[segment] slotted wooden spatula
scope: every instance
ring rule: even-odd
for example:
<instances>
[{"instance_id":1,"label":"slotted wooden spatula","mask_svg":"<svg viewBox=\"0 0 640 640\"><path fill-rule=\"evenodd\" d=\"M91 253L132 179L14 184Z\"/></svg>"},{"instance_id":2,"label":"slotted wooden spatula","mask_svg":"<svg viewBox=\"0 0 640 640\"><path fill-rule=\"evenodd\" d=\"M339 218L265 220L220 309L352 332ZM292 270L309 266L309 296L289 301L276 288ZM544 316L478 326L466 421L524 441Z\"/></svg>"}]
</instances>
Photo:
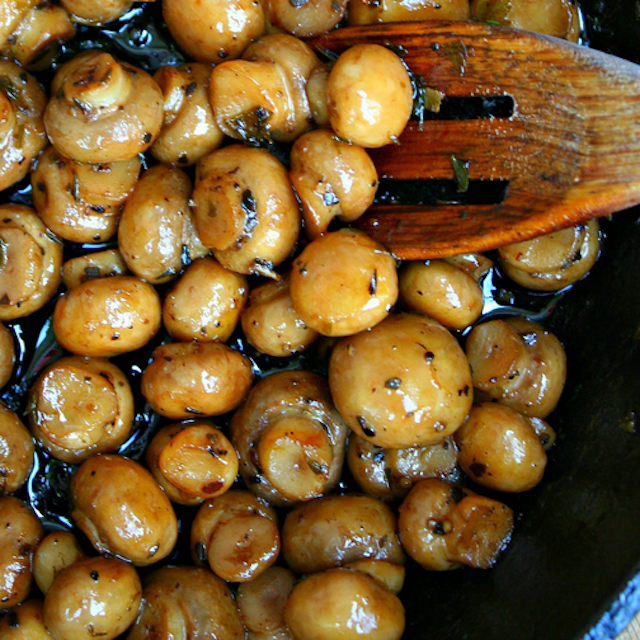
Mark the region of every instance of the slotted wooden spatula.
<instances>
[{"instance_id":1,"label":"slotted wooden spatula","mask_svg":"<svg viewBox=\"0 0 640 640\"><path fill-rule=\"evenodd\" d=\"M424 259L487 250L603 216L640 203L640 66L601 52L548 37L494 25L469 22L415 22L344 28L314 40L315 44L337 53L356 43L371 42L392 46L402 56L412 73L423 78L426 85L445 94L443 105L459 101L463 112L468 111L463 102L499 105L493 115L471 113L470 119L411 121L397 144L371 152L383 183L396 188L356 223L388 247L400 259ZM424 204L418 195L433 181L456 182L459 194ZM403 194L407 194L411 202L403 204Z\"/></svg>"}]
</instances>

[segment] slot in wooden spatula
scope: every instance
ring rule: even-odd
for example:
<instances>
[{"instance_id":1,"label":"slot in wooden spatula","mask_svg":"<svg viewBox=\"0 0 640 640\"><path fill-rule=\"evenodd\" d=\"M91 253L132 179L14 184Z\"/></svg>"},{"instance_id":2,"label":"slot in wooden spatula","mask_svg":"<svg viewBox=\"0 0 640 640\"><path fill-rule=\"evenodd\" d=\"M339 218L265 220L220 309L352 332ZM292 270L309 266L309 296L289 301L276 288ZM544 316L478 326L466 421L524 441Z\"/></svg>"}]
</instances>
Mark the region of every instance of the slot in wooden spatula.
<instances>
[{"instance_id":1,"label":"slot in wooden spatula","mask_svg":"<svg viewBox=\"0 0 640 640\"><path fill-rule=\"evenodd\" d=\"M466 100L500 104L497 115L485 114L469 119L410 121L398 144L371 151L383 183L395 188L356 223L403 259L424 259L492 249L609 214L640 203L640 66L601 52L553 38L499 26L469 22L418 22L343 28L316 39L312 43L337 53L352 45L369 41L390 46L399 52L413 74L423 78L426 85L443 93L446 101ZM458 197L423 203L415 196L432 181L456 182L456 168L466 170L472 189ZM402 204L405 191L411 202ZM487 203L484 191L493 194Z\"/></svg>"}]
</instances>

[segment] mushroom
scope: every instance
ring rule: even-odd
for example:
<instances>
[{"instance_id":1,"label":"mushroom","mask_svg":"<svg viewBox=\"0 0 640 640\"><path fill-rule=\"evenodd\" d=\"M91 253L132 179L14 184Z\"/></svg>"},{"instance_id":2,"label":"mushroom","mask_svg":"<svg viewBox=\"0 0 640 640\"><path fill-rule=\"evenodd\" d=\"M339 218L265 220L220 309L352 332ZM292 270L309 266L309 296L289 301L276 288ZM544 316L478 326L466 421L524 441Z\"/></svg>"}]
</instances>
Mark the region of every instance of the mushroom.
<instances>
[{"instance_id":1,"label":"mushroom","mask_svg":"<svg viewBox=\"0 0 640 640\"><path fill-rule=\"evenodd\" d=\"M0 320L11 320L24 317L40 309L54 297L61 282L61 272L63 253L61 244L54 238L33 209L25 205L13 204L0 205Z\"/></svg>"},{"instance_id":2,"label":"mushroom","mask_svg":"<svg viewBox=\"0 0 640 640\"><path fill-rule=\"evenodd\" d=\"M296 245L301 225L301 216L296 197L283 164L265 149L233 144L215 151L198 162L194 192L191 198L197 233L203 244L211 249L215 257L226 268L248 275L261 275L277 279L274 269L291 255Z\"/></svg>"},{"instance_id":3,"label":"mushroom","mask_svg":"<svg viewBox=\"0 0 640 640\"><path fill-rule=\"evenodd\" d=\"M322 64L309 45L289 34L276 33L264 36L247 47L240 60L233 60L217 65L212 72L210 88L210 100L218 125L223 132L230 137L251 142L271 141L290 142L311 128L312 118L306 90L307 79L314 70Z\"/></svg>"},{"instance_id":4,"label":"mushroom","mask_svg":"<svg viewBox=\"0 0 640 640\"><path fill-rule=\"evenodd\" d=\"M14 493L25 483L34 465L35 446L32 436L17 414L3 403L0 403L0 495Z\"/></svg>"},{"instance_id":5,"label":"mushroom","mask_svg":"<svg viewBox=\"0 0 640 640\"><path fill-rule=\"evenodd\" d=\"M79 243L96 243L108 240L116 233L121 210L126 200L132 193L137 182L141 167L140 159L136 156L130 159L118 162L94 164L82 164L64 157L50 145L39 157L31 178L33 204L40 217L48 228L60 238Z\"/></svg>"},{"instance_id":6,"label":"mushroom","mask_svg":"<svg viewBox=\"0 0 640 640\"><path fill-rule=\"evenodd\" d=\"M425 316L404 313L391 316L370 330L342 339L333 349L329 365L329 384L336 406L347 423L356 434L375 445L386 448L404 448L440 443L457 430L466 418L473 402L473 384L469 364L460 345L446 328L434 320Z\"/></svg>"},{"instance_id":7,"label":"mushroom","mask_svg":"<svg viewBox=\"0 0 640 640\"><path fill-rule=\"evenodd\" d=\"M63 155L78 162L96 164L130 159L150 148L160 132L164 115L162 91L147 72L123 61L116 60L111 54L96 50L87 50L77 55L58 69L51 85L51 97L45 110L44 121L47 134L54 147Z\"/></svg>"},{"instance_id":8,"label":"mushroom","mask_svg":"<svg viewBox=\"0 0 640 640\"><path fill-rule=\"evenodd\" d=\"M55 458L70 463L78 463L97 453L114 452L129 436L133 427L134 413L134 400L130 385L124 373L113 363L103 358L85 358L78 356L66 356L57 360L42 371L30 389L26 408L28 425L40 445Z\"/></svg>"},{"instance_id":9,"label":"mushroom","mask_svg":"<svg viewBox=\"0 0 640 640\"><path fill-rule=\"evenodd\" d=\"M159 136L151 148L151 154L161 162L187 166L194 164L222 144L224 137L215 120L209 98L209 86L212 68L204 63L189 63L178 67L164 66L157 70L153 77L163 91L164 99L164 117L163 126Z\"/></svg>"},{"instance_id":10,"label":"mushroom","mask_svg":"<svg viewBox=\"0 0 640 640\"><path fill-rule=\"evenodd\" d=\"M0 60L0 190L4 190L23 179L29 172L31 163L47 144L44 122L44 115L48 98L35 77L13 62L6 60Z\"/></svg>"},{"instance_id":11,"label":"mushroom","mask_svg":"<svg viewBox=\"0 0 640 640\"><path fill-rule=\"evenodd\" d=\"M254 386L246 400L233 416L230 425L230 438L237 450L241 462L240 470L245 482L252 492L276 506L286 506L302 500L309 500L331 491L338 484L343 464L348 429L332 402L327 383L321 376L310 371L278 371L264 378Z\"/></svg>"}]
</instances>

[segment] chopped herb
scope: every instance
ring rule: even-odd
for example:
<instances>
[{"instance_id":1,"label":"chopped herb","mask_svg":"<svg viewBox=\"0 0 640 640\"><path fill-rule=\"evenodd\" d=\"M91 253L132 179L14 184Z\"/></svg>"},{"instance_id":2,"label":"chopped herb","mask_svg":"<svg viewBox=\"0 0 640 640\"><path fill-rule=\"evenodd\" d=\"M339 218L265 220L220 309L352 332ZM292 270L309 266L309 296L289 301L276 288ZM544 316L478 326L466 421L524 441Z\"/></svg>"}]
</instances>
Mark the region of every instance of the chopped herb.
<instances>
[{"instance_id":1,"label":"chopped herb","mask_svg":"<svg viewBox=\"0 0 640 640\"><path fill-rule=\"evenodd\" d=\"M458 158L452 155L451 159L457 185L457 189L458 193L467 193L469 186L469 162Z\"/></svg>"}]
</instances>

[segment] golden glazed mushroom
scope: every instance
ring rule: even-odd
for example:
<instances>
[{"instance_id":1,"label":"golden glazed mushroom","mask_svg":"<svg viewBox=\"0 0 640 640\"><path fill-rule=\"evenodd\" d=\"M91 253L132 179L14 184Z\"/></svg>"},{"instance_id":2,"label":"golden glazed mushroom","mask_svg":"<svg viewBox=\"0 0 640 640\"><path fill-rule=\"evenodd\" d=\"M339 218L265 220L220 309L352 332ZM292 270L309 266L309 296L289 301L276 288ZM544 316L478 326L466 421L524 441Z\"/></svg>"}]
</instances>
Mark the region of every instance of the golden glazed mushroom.
<instances>
[{"instance_id":1,"label":"golden glazed mushroom","mask_svg":"<svg viewBox=\"0 0 640 640\"><path fill-rule=\"evenodd\" d=\"M373 2L366 0L348 0L348 25L359 25L392 22L429 20L469 20L470 16L469 0L384 0Z\"/></svg>"},{"instance_id":2,"label":"golden glazed mushroom","mask_svg":"<svg viewBox=\"0 0 640 640\"><path fill-rule=\"evenodd\" d=\"M247 582L257 577L271 567L277 559L280 551L280 537L277 518L275 510L247 490L233 489L217 497L206 501L198 510L192 524L190 545L192 558L197 565L204 566L208 564L216 575L229 582Z\"/></svg>"},{"instance_id":3,"label":"golden glazed mushroom","mask_svg":"<svg viewBox=\"0 0 640 640\"><path fill-rule=\"evenodd\" d=\"M0 402L0 494L7 494L16 492L26 481L33 467L34 461L35 446L31 434L15 412L4 404Z\"/></svg>"},{"instance_id":4,"label":"golden glazed mushroom","mask_svg":"<svg viewBox=\"0 0 640 640\"><path fill-rule=\"evenodd\" d=\"M159 296L153 286L133 276L114 276L89 280L72 289L56 301L53 317L53 330L61 347L75 354L92 357L108 357L133 351L146 345L159 331L161 324L161 304Z\"/></svg>"},{"instance_id":5,"label":"golden glazed mushroom","mask_svg":"<svg viewBox=\"0 0 640 640\"><path fill-rule=\"evenodd\" d=\"M39 2L30 8L7 40L6 45L3 49L3 54L10 59L15 60L22 66L31 70L43 70L49 68L58 49L58 44L70 39L75 35L76 31L68 13L63 7L47 2Z\"/></svg>"},{"instance_id":6,"label":"golden glazed mushroom","mask_svg":"<svg viewBox=\"0 0 640 640\"><path fill-rule=\"evenodd\" d=\"M585 225L580 225L541 236L530 240L501 247L498 252L500 267L509 278L520 285L529 289L547 291L555 291L571 285L587 274L594 265L600 253L600 240L599 221L591 220Z\"/></svg>"},{"instance_id":7,"label":"golden glazed mushroom","mask_svg":"<svg viewBox=\"0 0 640 640\"><path fill-rule=\"evenodd\" d=\"M325 380L315 373L304 371L283 371L274 373L264 378L254 386L245 402L235 413L230 423L230 437L237 449L241 462L240 472L250 490L273 505L284 506L303 500L310 500L332 490L339 481L344 458L348 428L334 406Z\"/></svg>"},{"instance_id":8,"label":"golden glazed mushroom","mask_svg":"<svg viewBox=\"0 0 640 640\"><path fill-rule=\"evenodd\" d=\"M208 256L198 259L190 264L165 297L163 305L163 320L165 328L176 341L227 341L235 330L249 295L249 284L246 276L227 269L218 263L214 258Z\"/></svg>"},{"instance_id":9,"label":"golden glazed mushroom","mask_svg":"<svg viewBox=\"0 0 640 640\"><path fill-rule=\"evenodd\" d=\"M40 309L54 297L61 282L62 247L58 240L54 238L33 209L24 205L6 204L0 206L0 320L10 320L24 317Z\"/></svg>"},{"instance_id":10,"label":"golden glazed mushroom","mask_svg":"<svg viewBox=\"0 0 640 640\"><path fill-rule=\"evenodd\" d=\"M113 640L126 630L136 619L142 598L142 586L135 568L118 558L99 557L79 559L59 574L45 596L43 612L46 626L57 639L89 640L99 637L105 640Z\"/></svg>"},{"instance_id":11,"label":"golden glazed mushroom","mask_svg":"<svg viewBox=\"0 0 640 640\"><path fill-rule=\"evenodd\" d=\"M566 354L558 338L538 324L521 317L511 317L504 320L496 319L477 325L467 336L465 349L473 374L473 384L477 391L478 399L497 401L525 415L545 419L557 405L565 385L567 372Z\"/></svg>"},{"instance_id":12,"label":"golden glazed mushroom","mask_svg":"<svg viewBox=\"0 0 640 640\"><path fill-rule=\"evenodd\" d=\"M250 360L240 352L223 343L213 342L192 342L169 342L159 346L153 351L150 363L145 367L141 382L141 392L153 409L159 414L174 420L221 415L233 410L240 404L249 390L253 381L253 374Z\"/></svg>"},{"instance_id":13,"label":"golden glazed mushroom","mask_svg":"<svg viewBox=\"0 0 640 640\"><path fill-rule=\"evenodd\" d=\"M487 488L505 492L520 492L529 490L538 484L542 479L547 462L547 456L541 439L527 418L506 406L496 403L481 403L473 407L467 419L454 435L459 448L459 462L461 467L472 480Z\"/></svg>"},{"instance_id":14,"label":"golden glazed mushroom","mask_svg":"<svg viewBox=\"0 0 640 640\"><path fill-rule=\"evenodd\" d=\"M86 254L67 260L63 265L63 283L66 288L70 290L89 280L100 278L127 275L128 271L125 263L121 255L117 249L107 249L102 251Z\"/></svg>"},{"instance_id":15,"label":"golden glazed mushroom","mask_svg":"<svg viewBox=\"0 0 640 640\"><path fill-rule=\"evenodd\" d=\"M235 603L228 586L210 571L201 567L170 566L155 570L148 574L144 581L143 599L140 615L126 636L127 640L155 640L159 638L218 638L226 640L244 640L245 634Z\"/></svg>"},{"instance_id":16,"label":"golden glazed mushroom","mask_svg":"<svg viewBox=\"0 0 640 640\"><path fill-rule=\"evenodd\" d=\"M188 424L173 424L165 426L155 435L146 452L146 462L155 479L172 501L180 504L197 505L208 499L216 497L230 489L236 479L239 463L236 451L225 435L211 423L203 421L196 421Z\"/></svg>"},{"instance_id":17,"label":"golden glazed mushroom","mask_svg":"<svg viewBox=\"0 0 640 640\"><path fill-rule=\"evenodd\" d=\"M47 534L39 544L33 557L33 571L35 582L42 593L46 595L58 574L78 560L85 556L75 535L71 531L55 530Z\"/></svg>"},{"instance_id":18,"label":"golden glazed mushroom","mask_svg":"<svg viewBox=\"0 0 640 640\"><path fill-rule=\"evenodd\" d=\"M296 245L301 225L301 216L296 198L284 165L265 149L235 144L216 150L198 163L195 187L191 198L198 236L204 245L212 250L215 257L226 268L245 274L261 275L278 279L274 268L291 256Z\"/></svg>"},{"instance_id":19,"label":"golden glazed mushroom","mask_svg":"<svg viewBox=\"0 0 640 640\"><path fill-rule=\"evenodd\" d=\"M240 60L234 60L215 66L211 77L210 100L219 128L227 135L233 138L253 142L268 141L291 142L312 127L312 117L306 90L307 80L312 72L321 65L320 60L306 43L288 34L278 33L264 36L247 47Z\"/></svg>"},{"instance_id":20,"label":"golden glazed mushroom","mask_svg":"<svg viewBox=\"0 0 640 640\"><path fill-rule=\"evenodd\" d=\"M267 634L273 637L281 634L285 639L287 632L284 617L284 610L286 602L294 586L296 579L293 573L285 567L274 565L252 580L239 585L236 598L239 612L244 625L250 634Z\"/></svg>"},{"instance_id":21,"label":"golden glazed mushroom","mask_svg":"<svg viewBox=\"0 0 640 640\"><path fill-rule=\"evenodd\" d=\"M379 447L353 433L349 437L346 460L350 471L355 481L364 493L386 501L401 500L420 479L438 477L452 482L460 478L457 469L458 450L452 436L437 444L395 449Z\"/></svg>"},{"instance_id":22,"label":"golden glazed mushroom","mask_svg":"<svg viewBox=\"0 0 640 640\"><path fill-rule=\"evenodd\" d=\"M509 542L513 528L514 514L508 506L494 499L478 495L468 489L437 479L425 479L414 486L399 508L398 527L401 542L408 555L426 569L440 571L454 569L463 565L484 569L491 567Z\"/></svg>"},{"instance_id":23,"label":"golden glazed mushroom","mask_svg":"<svg viewBox=\"0 0 640 640\"><path fill-rule=\"evenodd\" d=\"M40 217L48 228L61 238L77 243L97 243L110 239L116 232L122 206L133 190L137 182L141 167L140 160L137 156L120 162L93 164L82 164L65 158L50 145L38 159L35 169L31 174L33 204Z\"/></svg>"},{"instance_id":24,"label":"golden glazed mushroom","mask_svg":"<svg viewBox=\"0 0 640 640\"><path fill-rule=\"evenodd\" d=\"M129 437L132 428L134 416L134 399L128 379L118 367L106 359L69 356L58 359L40 374L30 390L27 405L27 418L29 426L39 444L55 458L70 463L78 463L97 453L113 452Z\"/></svg>"},{"instance_id":25,"label":"golden glazed mushroom","mask_svg":"<svg viewBox=\"0 0 640 640\"><path fill-rule=\"evenodd\" d=\"M123 456L112 454L99 454L86 459L75 472L70 482L71 516L99 553L116 555L129 561L138 566L147 566L163 559L173 551L178 533L177 518L169 500L149 472L141 464Z\"/></svg>"},{"instance_id":26,"label":"golden glazed mushroom","mask_svg":"<svg viewBox=\"0 0 640 640\"><path fill-rule=\"evenodd\" d=\"M92 25L100 25L115 20L127 12L134 5L134 0L101 0L99 3L92 0L60 0L61 4L73 17L76 22Z\"/></svg>"},{"instance_id":27,"label":"golden glazed mushroom","mask_svg":"<svg viewBox=\"0 0 640 640\"><path fill-rule=\"evenodd\" d=\"M332 67L327 80L327 107L331 127L340 138L367 148L377 148L397 141L411 115L413 108L413 91L408 72L398 56L387 48L377 44L360 44L351 47L341 54Z\"/></svg>"},{"instance_id":28,"label":"golden glazed mushroom","mask_svg":"<svg viewBox=\"0 0 640 640\"><path fill-rule=\"evenodd\" d=\"M29 504L15 496L0 496L0 610L9 609L23 601L29 596L33 583L32 565L33 555L38 545L44 536L44 529L39 519Z\"/></svg>"},{"instance_id":29,"label":"golden glazed mushroom","mask_svg":"<svg viewBox=\"0 0 640 640\"><path fill-rule=\"evenodd\" d=\"M163 17L171 34L182 50L189 56L199 61L218 64L226 60L238 58L249 44L265 32L266 24L262 2L258 0L232 0L223 3L216 0L163 0L162 7Z\"/></svg>"},{"instance_id":30,"label":"golden glazed mushroom","mask_svg":"<svg viewBox=\"0 0 640 640\"><path fill-rule=\"evenodd\" d=\"M13 331L4 324L0 322L0 388L4 387L9 382L13 375L14 369L16 362L16 348Z\"/></svg>"},{"instance_id":31,"label":"golden glazed mushroom","mask_svg":"<svg viewBox=\"0 0 640 640\"><path fill-rule=\"evenodd\" d=\"M295 586L285 606L284 620L296 639L313 640L355 640L364 636L372 640L400 640L405 630L405 611L400 599L372 577L361 572L343 568L335 568L306 577Z\"/></svg>"},{"instance_id":32,"label":"golden glazed mushroom","mask_svg":"<svg viewBox=\"0 0 640 640\"><path fill-rule=\"evenodd\" d=\"M51 84L51 97L45 110L44 121L47 134L54 147L63 155L78 162L96 164L130 159L150 148L161 131L164 113L162 91L147 72L123 61L116 60L111 54L96 50L88 50L76 56L59 68Z\"/></svg>"},{"instance_id":33,"label":"golden glazed mushroom","mask_svg":"<svg viewBox=\"0 0 640 640\"><path fill-rule=\"evenodd\" d=\"M347 0L293 0L265 0L265 11L269 22L272 27L279 28L299 38L305 38L319 35L332 29L341 22L345 15L348 6Z\"/></svg>"},{"instance_id":34,"label":"golden glazed mushroom","mask_svg":"<svg viewBox=\"0 0 640 640\"><path fill-rule=\"evenodd\" d=\"M403 448L439 443L458 429L468 414L473 401L473 385L470 368L464 353L458 342L444 326L425 316L404 313L393 315L372 329L343 339L334 347L329 364L329 383L336 406L347 423L357 435L376 445L387 448Z\"/></svg>"},{"instance_id":35,"label":"golden glazed mushroom","mask_svg":"<svg viewBox=\"0 0 640 640\"><path fill-rule=\"evenodd\" d=\"M463 330L477 321L482 313L484 302L484 294L479 284L471 275L461 268L445 260L430 260L428 261L412 261L404 264L399 273L399 302L406 310L431 317L450 329Z\"/></svg>"},{"instance_id":36,"label":"golden glazed mushroom","mask_svg":"<svg viewBox=\"0 0 640 640\"><path fill-rule=\"evenodd\" d=\"M313 239L326 232L332 220L336 217L343 222L352 222L361 216L373 203L378 184L377 171L370 157L363 148L340 140L328 130L320 129L306 133L295 141L290 153L290 179L301 201L306 235Z\"/></svg>"},{"instance_id":37,"label":"golden glazed mushroom","mask_svg":"<svg viewBox=\"0 0 640 640\"><path fill-rule=\"evenodd\" d=\"M471 17L476 20L497 22L509 26L545 34L577 42L580 36L580 24L578 10L578 3L572 0L471 0Z\"/></svg>"},{"instance_id":38,"label":"golden glazed mushroom","mask_svg":"<svg viewBox=\"0 0 640 640\"><path fill-rule=\"evenodd\" d=\"M30 640L54 640L53 637L45 627L43 613L43 602L39 599L29 599L11 609L11 615L0 616L0 636L5 640L23 640L27 638Z\"/></svg>"},{"instance_id":39,"label":"golden glazed mushroom","mask_svg":"<svg viewBox=\"0 0 640 640\"><path fill-rule=\"evenodd\" d=\"M392 311L398 296L398 277L394 258L384 247L360 231L346 228L319 237L309 244L294 261L291 274L290 293L294 307L307 326L325 336L338 337L350 335L371 328L387 317Z\"/></svg>"},{"instance_id":40,"label":"golden glazed mushroom","mask_svg":"<svg viewBox=\"0 0 640 640\"><path fill-rule=\"evenodd\" d=\"M326 496L297 505L286 515L282 530L282 552L288 566L296 573L305 574L321 571L365 559L383 560L398 564L404 564L405 556L396 533L396 516L387 504L373 497L355 494Z\"/></svg>"},{"instance_id":41,"label":"golden glazed mushroom","mask_svg":"<svg viewBox=\"0 0 640 640\"><path fill-rule=\"evenodd\" d=\"M185 250L189 260L207 252L196 237L194 225L188 203L192 188L190 178L180 169L174 166L158 164L143 173L124 207L118 230L118 248L127 266L134 275L152 284L160 284L175 279L182 269Z\"/></svg>"},{"instance_id":42,"label":"golden glazed mushroom","mask_svg":"<svg viewBox=\"0 0 640 640\"><path fill-rule=\"evenodd\" d=\"M260 352L275 357L285 357L303 351L319 338L320 334L306 325L304 321L293 306L290 294L290 273L288 272L280 279L265 282L251 289L248 306L242 312L240 320L246 340Z\"/></svg>"},{"instance_id":43,"label":"golden glazed mushroom","mask_svg":"<svg viewBox=\"0 0 640 640\"><path fill-rule=\"evenodd\" d=\"M4 190L23 179L29 172L31 162L47 144L43 117L47 103L47 96L35 78L15 63L7 60L0 60L0 190Z\"/></svg>"},{"instance_id":44,"label":"golden glazed mushroom","mask_svg":"<svg viewBox=\"0 0 640 640\"><path fill-rule=\"evenodd\" d=\"M168 66L162 67L155 72L154 78L162 90L164 97L164 119L161 133L151 148L151 154L161 162L172 163L182 166L192 165L221 145L224 137L215 120L209 98L209 85L211 77L211 66L201 63L190 63L178 67Z\"/></svg>"}]
</instances>

